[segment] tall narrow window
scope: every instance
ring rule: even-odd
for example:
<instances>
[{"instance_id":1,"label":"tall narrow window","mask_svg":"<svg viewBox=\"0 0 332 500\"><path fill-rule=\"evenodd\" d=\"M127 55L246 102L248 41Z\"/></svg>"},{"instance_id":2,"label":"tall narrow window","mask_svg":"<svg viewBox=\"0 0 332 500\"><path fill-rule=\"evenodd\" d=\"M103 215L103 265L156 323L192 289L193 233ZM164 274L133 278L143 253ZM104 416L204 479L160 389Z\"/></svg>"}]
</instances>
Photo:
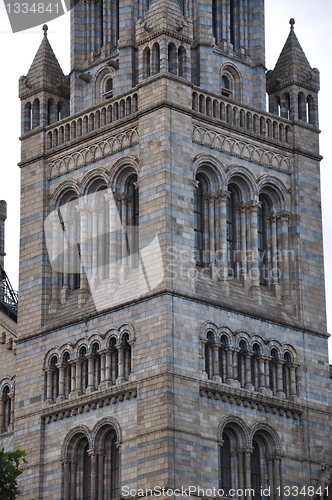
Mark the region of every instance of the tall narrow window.
<instances>
[{"instance_id":1,"label":"tall narrow window","mask_svg":"<svg viewBox=\"0 0 332 500\"><path fill-rule=\"evenodd\" d=\"M246 358L245 360L246 354L246 342L243 340L241 340L239 345L240 349L238 353L238 380L241 384L243 388L245 384L245 366Z\"/></svg>"},{"instance_id":2,"label":"tall narrow window","mask_svg":"<svg viewBox=\"0 0 332 500\"><path fill-rule=\"evenodd\" d=\"M228 76L223 75L221 78L221 91L222 95L227 96L225 97L230 97L231 95L230 81L228 77Z\"/></svg>"},{"instance_id":3,"label":"tall narrow window","mask_svg":"<svg viewBox=\"0 0 332 500\"><path fill-rule=\"evenodd\" d=\"M203 238L202 229L203 215L202 210L203 212L202 193L202 184L199 182L198 186L195 187L194 196L194 227L195 249L195 257L197 265L202 265L202 260Z\"/></svg>"},{"instance_id":4,"label":"tall narrow window","mask_svg":"<svg viewBox=\"0 0 332 500\"><path fill-rule=\"evenodd\" d=\"M65 366L65 374L64 379L65 391L65 395L67 398L69 394L71 389L71 366L69 362L70 358L70 354L67 352L65 352L63 358L63 362Z\"/></svg>"},{"instance_id":5,"label":"tall narrow window","mask_svg":"<svg viewBox=\"0 0 332 500\"><path fill-rule=\"evenodd\" d=\"M227 377L227 355L226 351L227 347L227 340L226 336L222 336L221 341L221 345L219 349L219 374L221 378L223 383L226 383Z\"/></svg>"},{"instance_id":6,"label":"tall narrow window","mask_svg":"<svg viewBox=\"0 0 332 500\"><path fill-rule=\"evenodd\" d=\"M3 390L3 399L4 407L3 405L4 411L4 429L7 430L11 422L11 399L9 395L10 390L8 386L4 386L6 387Z\"/></svg>"},{"instance_id":7,"label":"tall narrow window","mask_svg":"<svg viewBox=\"0 0 332 500\"><path fill-rule=\"evenodd\" d=\"M119 489L119 451L117 447L116 440L116 436L114 432L111 443L111 499L119 498L120 494Z\"/></svg>"},{"instance_id":8,"label":"tall narrow window","mask_svg":"<svg viewBox=\"0 0 332 500\"><path fill-rule=\"evenodd\" d=\"M259 386L259 361L260 349L258 344L254 344L253 347L253 355L251 358L251 372L252 384L255 390L258 390Z\"/></svg>"},{"instance_id":9,"label":"tall narrow window","mask_svg":"<svg viewBox=\"0 0 332 500\"><path fill-rule=\"evenodd\" d=\"M259 446L256 440L254 438L253 443L253 451L251 455L251 487L254 491L254 497L253 495L254 500L258 500L261 498L260 493L261 484L260 469L260 455Z\"/></svg>"},{"instance_id":10,"label":"tall narrow window","mask_svg":"<svg viewBox=\"0 0 332 500\"><path fill-rule=\"evenodd\" d=\"M98 343L94 343L92 347L92 351L95 357L94 358L94 387L97 389L101 379L101 357L99 353L99 347Z\"/></svg>"},{"instance_id":11,"label":"tall narrow window","mask_svg":"<svg viewBox=\"0 0 332 500\"><path fill-rule=\"evenodd\" d=\"M284 356L283 373L283 388L284 392L288 398L290 395L290 369L291 357L290 355L287 351Z\"/></svg>"},{"instance_id":12,"label":"tall narrow window","mask_svg":"<svg viewBox=\"0 0 332 500\"><path fill-rule=\"evenodd\" d=\"M227 242L227 259L228 273L231 275L234 267L234 257L233 259L234 253L234 196L232 192L231 195L227 198L226 209L226 220Z\"/></svg>"},{"instance_id":13,"label":"tall narrow window","mask_svg":"<svg viewBox=\"0 0 332 500\"><path fill-rule=\"evenodd\" d=\"M271 359L269 365L269 369L270 389L272 390L273 394L277 394L277 371L278 353L276 349L272 349L271 354Z\"/></svg>"},{"instance_id":14,"label":"tall narrow window","mask_svg":"<svg viewBox=\"0 0 332 500\"><path fill-rule=\"evenodd\" d=\"M229 491L231 488L231 453L230 440L227 434L223 432L222 438L223 444L220 448L220 466L221 472L220 476L221 480L220 488L225 492L225 496L228 496Z\"/></svg>"},{"instance_id":15,"label":"tall narrow window","mask_svg":"<svg viewBox=\"0 0 332 500\"><path fill-rule=\"evenodd\" d=\"M123 369L124 377L127 381L131 372L131 347L129 343L129 338L128 334L125 334L123 338L124 354L124 371Z\"/></svg>"},{"instance_id":16,"label":"tall narrow window","mask_svg":"<svg viewBox=\"0 0 332 500\"><path fill-rule=\"evenodd\" d=\"M56 366L58 361L57 357L53 356L51 360L50 364L52 368L52 397L55 401L59 394L59 370L57 366Z\"/></svg>"},{"instance_id":17,"label":"tall narrow window","mask_svg":"<svg viewBox=\"0 0 332 500\"><path fill-rule=\"evenodd\" d=\"M258 207L257 222L258 244L258 256L259 276L260 284L266 284L266 280L265 259L265 220L266 206L265 202L261 199L261 206Z\"/></svg>"},{"instance_id":18,"label":"tall narrow window","mask_svg":"<svg viewBox=\"0 0 332 500\"><path fill-rule=\"evenodd\" d=\"M89 445L87 441L86 440L83 450L83 500L90 500L91 498L91 458L88 453Z\"/></svg>"},{"instance_id":19,"label":"tall narrow window","mask_svg":"<svg viewBox=\"0 0 332 500\"><path fill-rule=\"evenodd\" d=\"M205 370L208 375L208 379L212 379L213 375L213 357L212 338L212 334L209 332L207 335L207 341L205 345Z\"/></svg>"},{"instance_id":20,"label":"tall narrow window","mask_svg":"<svg viewBox=\"0 0 332 500\"><path fill-rule=\"evenodd\" d=\"M88 361L86 357L86 348L82 347L79 354L81 363L81 388L79 388L83 391L85 391L88 385Z\"/></svg>"}]
</instances>

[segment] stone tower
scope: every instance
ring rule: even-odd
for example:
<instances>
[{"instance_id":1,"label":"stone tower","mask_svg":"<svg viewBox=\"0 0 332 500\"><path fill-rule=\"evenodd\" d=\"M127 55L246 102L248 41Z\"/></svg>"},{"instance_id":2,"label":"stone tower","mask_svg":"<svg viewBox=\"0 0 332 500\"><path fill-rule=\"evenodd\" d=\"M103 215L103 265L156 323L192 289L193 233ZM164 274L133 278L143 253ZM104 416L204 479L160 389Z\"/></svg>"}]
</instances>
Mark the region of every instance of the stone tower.
<instances>
[{"instance_id":1,"label":"stone tower","mask_svg":"<svg viewBox=\"0 0 332 500\"><path fill-rule=\"evenodd\" d=\"M25 498L114 499L148 489L202 487L191 496L206 497L211 488L234 498L233 490L254 489L254 499L262 498L261 487L272 500L286 495L285 486L317 486L321 473L328 476L331 462L331 402L327 341L320 194L317 96L319 88L319 71L311 68L296 37L292 20L290 34L274 70L265 74L264 0L225 1L178 0L99 0L95 2L77 0L71 11L71 76L65 78L48 41L46 26L43 40L27 76L20 79L22 119L20 287L14 421L2 431L6 446L26 449L29 463L19 481ZM269 95L270 109L265 111L266 91Z\"/></svg>"}]
</instances>

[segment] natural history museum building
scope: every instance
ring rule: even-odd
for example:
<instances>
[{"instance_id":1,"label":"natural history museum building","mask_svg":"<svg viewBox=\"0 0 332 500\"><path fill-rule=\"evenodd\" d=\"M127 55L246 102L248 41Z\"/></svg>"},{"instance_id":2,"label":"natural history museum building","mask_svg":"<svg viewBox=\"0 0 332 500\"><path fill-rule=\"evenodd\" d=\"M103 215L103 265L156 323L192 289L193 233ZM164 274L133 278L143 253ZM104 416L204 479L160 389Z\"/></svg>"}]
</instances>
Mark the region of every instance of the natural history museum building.
<instances>
[{"instance_id":1,"label":"natural history museum building","mask_svg":"<svg viewBox=\"0 0 332 500\"><path fill-rule=\"evenodd\" d=\"M253 489L252 499L327 498L332 464L332 420L330 368L328 361L321 211L318 105L319 71L311 67L295 34L295 21L291 18L289 35L273 70L265 71L264 0L76 0L71 11L71 73L65 77L51 48L46 25L39 48L27 75L18 81L22 113L20 274L18 300L3 269L6 204L0 201L0 260L2 276L0 318L0 445L7 450L24 449L28 456L18 483L24 499L100 500L139 496L139 490L197 488L190 496L205 499L215 487L215 495L241 499L245 489Z\"/></svg>"}]
</instances>

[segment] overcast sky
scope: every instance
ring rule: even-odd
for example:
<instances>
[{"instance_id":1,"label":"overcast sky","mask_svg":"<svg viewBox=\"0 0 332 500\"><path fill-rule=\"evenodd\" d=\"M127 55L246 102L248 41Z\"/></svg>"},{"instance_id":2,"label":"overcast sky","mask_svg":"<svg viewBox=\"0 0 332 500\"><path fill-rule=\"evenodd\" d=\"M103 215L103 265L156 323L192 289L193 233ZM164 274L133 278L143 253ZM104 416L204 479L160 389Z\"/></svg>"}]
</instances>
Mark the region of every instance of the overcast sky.
<instances>
[{"instance_id":1,"label":"overcast sky","mask_svg":"<svg viewBox=\"0 0 332 500\"><path fill-rule=\"evenodd\" d=\"M311 66L319 68L321 76L321 90L319 96L319 107L321 135L321 153L324 157L321 167L326 290L327 296L328 330L332 331L332 198L330 192L332 184L332 173L331 169L332 155L331 147L329 143L332 139L332 101L331 97L332 67L331 49L332 45L332 0L265 0L266 18L266 67L272 70L289 33L289 18L295 17L295 31ZM18 138L20 134L20 102L18 96L18 80L21 75L26 75L42 39L43 34L41 26L12 35L4 4L0 1L0 66L1 70L0 89L1 101L0 134L1 153L0 168L0 199L6 199L8 206L8 218L6 224L6 247L5 268L14 287L18 287L19 235L19 195L20 171L17 165L20 159L20 144ZM49 23L48 38L65 74L69 73L70 62L69 13ZM330 342L330 361L332 364L332 342Z\"/></svg>"}]
</instances>

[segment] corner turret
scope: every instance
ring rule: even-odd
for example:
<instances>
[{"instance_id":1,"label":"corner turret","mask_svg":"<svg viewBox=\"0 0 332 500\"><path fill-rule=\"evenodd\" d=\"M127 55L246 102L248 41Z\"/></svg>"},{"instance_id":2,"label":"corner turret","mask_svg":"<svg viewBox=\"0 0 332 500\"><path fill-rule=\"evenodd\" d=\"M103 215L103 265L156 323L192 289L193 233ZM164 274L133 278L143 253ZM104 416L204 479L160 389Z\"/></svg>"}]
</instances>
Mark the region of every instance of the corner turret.
<instances>
[{"instance_id":1,"label":"corner turret","mask_svg":"<svg viewBox=\"0 0 332 500\"><path fill-rule=\"evenodd\" d=\"M43 25L44 34L43 39L37 52L30 68L26 76L22 76L19 81L19 96L21 100L21 114L22 134L40 126L46 126L59 120L69 115L69 79L64 74L48 40L47 33L47 25Z\"/></svg>"},{"instance_id":2,"label":"corner turret","mask_svg":"<svg viewBox=\"0 0 332 500\"><path fill-rule=\"evenodd\" d=\"M291 26L289 35L273 71L268 71L267 76L267 92L269 95L269 110L272 113L291 120L307 122L318 128L318 93L320 88L319 71L315 68L312 69L294 31L295 20L293 18L289 21Z\"/></svg>"}]
</instances>

